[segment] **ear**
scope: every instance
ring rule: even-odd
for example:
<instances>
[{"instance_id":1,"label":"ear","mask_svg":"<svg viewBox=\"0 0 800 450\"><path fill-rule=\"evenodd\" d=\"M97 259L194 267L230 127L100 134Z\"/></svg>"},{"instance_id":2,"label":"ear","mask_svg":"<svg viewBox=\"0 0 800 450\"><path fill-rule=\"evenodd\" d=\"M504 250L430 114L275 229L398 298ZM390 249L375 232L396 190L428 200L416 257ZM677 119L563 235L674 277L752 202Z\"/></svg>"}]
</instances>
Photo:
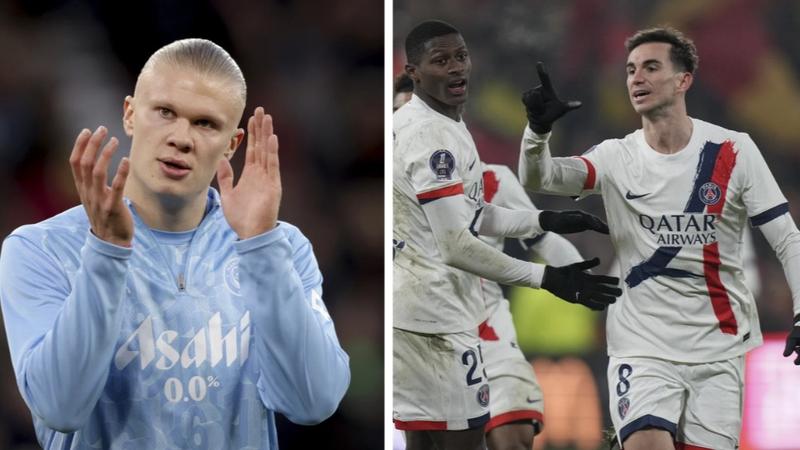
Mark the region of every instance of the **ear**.
<instances>
[{"instance_id":1,"label":"ear","mask_svg":"<svg viewBox=\"0 0 800 450\"><path fill-rule=\"evenodd\" d=\"M125 132L127 136L132 137L133 133L134 125L134 97L129 95L124 98L123 113L123 127Z\"/></svg>"},{"instance_id":2,"label":"ear","mask_svg":"<svg viewBox=\"0 0 800 450\"><path fill-rule=\"evenodd\" d=\"M680 72L679 75L677 86L678 91L685 92L691 87L693 80L693 75L689 72Z\"/></svg>"},{"instance_id":3,"label":"ear","mask_svg":"<svg viewBox=\"0 0 800 450\"><path fill-rule=\"evenodd\" d=\"M419 78L417 74L417 69L416 65L410 64L406 64L404 68L405 71L408 76L412 79L415 84L419 83Z\"/></svg>"},{"instance_id":4,"label":"ear","mask_svg":"<svg viewBox=\"0 0 800 450\"><path fill-rule=\"evenodd\" d=\"M240 128L235 131L234 135L230 139L228 148L223 155L225 158L230 160L233 156L236 150L242 142L245 134L244 129Z\"/></svg>"}]
</instances>

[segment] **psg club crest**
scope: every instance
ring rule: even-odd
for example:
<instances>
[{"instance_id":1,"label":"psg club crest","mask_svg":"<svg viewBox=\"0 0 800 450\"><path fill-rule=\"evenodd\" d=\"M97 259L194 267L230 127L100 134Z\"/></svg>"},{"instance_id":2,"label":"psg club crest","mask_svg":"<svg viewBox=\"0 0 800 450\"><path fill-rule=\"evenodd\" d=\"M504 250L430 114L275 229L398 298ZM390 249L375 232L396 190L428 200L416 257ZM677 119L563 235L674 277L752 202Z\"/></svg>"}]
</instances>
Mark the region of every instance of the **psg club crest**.
<instances>
[{"instance_id":1,"label":"psg club crest","mask_svg":"<svg viewBox=\"0 0 800 450\"><path fill-rule=\"evenodd\" d=\"M442 149L436 151L431 155L429 163L431 169L434 173L437 180L450 180L455 167L455 160L452 154L447 150Z\"/></svg>"},{"instance_id":2,"label":"psg club crest","mask_svg":"<svg viewBox=\"0 0 800 450\"><path fill-rule=\"evenodd\" d=\"M489 384L483 384L479 389L477 396L478 403L483 407L487 407L489 404L490 395L489 388Z\"/></svg>"},{"instance_id":3,"label":"psg club crest","mask_svg":"<svg viewBox=\"0 0 800 450\"><path fill-rule=\"evenodd\" d=\"M709 182L702 185L699 190L698 194L702 202L707 205L713 205L717 203L720 199L721 195L721 191L718 185L712 182Z\"/></svg>"},{"instance_id":4,"label":"psg club crest","mask_svg":"<svg viewBox=\"0 0 800 450\"><path fill-rule=\"evenodd\" d=\"M628 397L624 397L619 399L618 406L618 411L620 418L620 419L624 419L630 407L630 401Z\"/></svg>"}]
</instances>

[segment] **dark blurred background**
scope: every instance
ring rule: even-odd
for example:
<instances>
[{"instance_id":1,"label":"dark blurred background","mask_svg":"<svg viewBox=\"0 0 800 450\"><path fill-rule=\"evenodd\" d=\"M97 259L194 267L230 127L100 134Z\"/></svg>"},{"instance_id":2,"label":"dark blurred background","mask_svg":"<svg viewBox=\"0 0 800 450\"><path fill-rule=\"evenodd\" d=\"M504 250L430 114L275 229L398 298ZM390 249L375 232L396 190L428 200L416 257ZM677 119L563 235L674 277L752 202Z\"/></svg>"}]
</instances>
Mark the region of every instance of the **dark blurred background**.
<instances>
[{"instance_id":1,"label":"dark blurred background","mask_svg":"<svg viewBox=\"0 0 800 450\"><path fill-rule=\"evenodd\" d=\"M622 1L618 0L519 1L450 0L394 0L394 74L401 72L404 64L403 38L416 24L427 19L442 19L456 26L465 38L473 63L469 98L465 119L484 161L509 165L516 173L521 135L526 121L520 93L539 83L534 63L543 60L562 99L582 99L584 106L558 121L550 145L555 155L578 155L606 138L620 138L642 126L629 103L625 86L626 38L641 28L669 24L687 33L697 44L701 63L687 98L689 115L729 128L749 133L756 142L789 201L796 221L800 218L800 68L800 2L789 0ZM545 392L545 434L536 439L535 449L598 449L601 429L608 426L604 317L530 289L514 289L509 292L520 342L534 365ZM768 344L749 354L742 449L800 449L800 440L796 432L800 417L800 369L780 355L792 320L791 296L779 262L759 231L754 236L754 258L748 264L748 281L754 286L762 325ZM613 270L614 254L608 239L585 233L568 237L585 256L601 256L604 270ZM603 216L602 202L597 195L576 203L568 199L538 195L533 200L541 208L580 208Z\"/></svg>"},{"instance_id":2,"label":"dark blurred background","mask_svg":"<svg viewBox=\"0 0 800 450\"><path fill-rule=\"evenodd\" d=\"M105 124L127 152L129 141L121 127L123 96L132 93L138 71L152 52L177 39L196 36L211 39L228 50L241 67L248 83L247 118L257 104L273 115L280 140L281 170L284 190L280 219L296 224L312 242L324 279L324 299L334 320L339 339L351 358L352 382L338 413L322 424L311 428L292 425L281 417L279 424L279 445L285 449L318 448L322 442L327 449L371 449L383 447L383 173L384 169L383 132L383 1L349 0L345 2L224 0L115 2L95 0L0 1L0 55L3 59L0 75L0 189L4 200L0 212L0 237L21 225L39 221L79 203L67 160L78 131ZM3 332L0 336L0 450L37 448L28 410L18 393ZM244 152L240 151L232 164L238 173L242 167Z\"/></svg>"}]
</instances>

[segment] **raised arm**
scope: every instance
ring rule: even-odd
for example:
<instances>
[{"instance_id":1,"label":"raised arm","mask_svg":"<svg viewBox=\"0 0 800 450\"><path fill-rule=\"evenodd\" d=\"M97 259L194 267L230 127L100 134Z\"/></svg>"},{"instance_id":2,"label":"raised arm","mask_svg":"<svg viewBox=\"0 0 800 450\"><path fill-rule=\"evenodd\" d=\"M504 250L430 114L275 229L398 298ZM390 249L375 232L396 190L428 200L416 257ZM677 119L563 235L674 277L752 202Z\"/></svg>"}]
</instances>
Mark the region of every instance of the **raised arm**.
<instances>
[{"instance_id":1,"label":"raised arm","mask_svg":"<svg viewBox=\"0 0 800 450\"><path fill-rule=\"evenodd\" d=\"M234 245L241 258L239 268L242 291L253 317L256 353L260 375L258 385L262 401L268 409L282 413L294 422L302 424L318 423L333 414L344 395L350 380L349 359L340 346L322 299L322 278L308 240L288 225L278 226L277 218L282 192L278 154L278 138L273 132L272 118L259 106L249 120L245 165L238 183L233 186L233 171L227 159L220 160L217 174L221 192L223 211L228 222L241 240Z\"/></svg>"},{"instance_id":2,"label":"raised arm","mask_svg":"<svg viewBox=\"0 0 800 450\"><path fill-rule=\"evenodd\" d=\"M48 427L63 432L74 432L85 424L105 386L121 326L121 309L131 249L127 248L133 236L132 216L122 200L122 191L128 171L128 162L124 158L110 187L106 183L106 170L118 143L112 137L95 163L96 153L106 135L105 128L101 127L94 134L85 129L78 136L70 160L76 185L91 227L79 257L74 262L56 259L45 247L58 245L41 229L28 229L14 233L4 242L0 260L0 299L18 386L24 399L34 415ZM69 279L66 264L74 265L75 275ZM74 232L65 228L62 233Z\"/></svg>"},{"instance_id":3,"label":"raised arm","mask_svg":"<svg viewBox=\"0 0 800 450\"><path fill-rule=\"evenodd\" d=\"M349 358L339 344L332 321L322 299L322 279L310 242L289 224L282 224L273 231L234 244L241 257L239 267L242 290L253 318L256 354L260 374L258 385L262 401L267 408L283 414L293 422L301 424L319 423L334 413L345 393L350 381Z\"/></svg>"},{"instance_id":4,"label":"raised arm","mask_svg":"<svg viewBox=\"0 0 800 450\"><path fill-rule=\"evenodd\" d=\"M553 123L565 114L581 106L579 101L561 101L558 97L543 64L539 62L536 67L541 84L523 93L522 101L525 106L529 123L524 132L521 145L519 168L520 181L527 190L564 195L579 195L583 190L594 186L587 186L587 181L590 181L590 165L578 158L555 158L551 156L548 143Z\"/></svg>"}]
</instances>

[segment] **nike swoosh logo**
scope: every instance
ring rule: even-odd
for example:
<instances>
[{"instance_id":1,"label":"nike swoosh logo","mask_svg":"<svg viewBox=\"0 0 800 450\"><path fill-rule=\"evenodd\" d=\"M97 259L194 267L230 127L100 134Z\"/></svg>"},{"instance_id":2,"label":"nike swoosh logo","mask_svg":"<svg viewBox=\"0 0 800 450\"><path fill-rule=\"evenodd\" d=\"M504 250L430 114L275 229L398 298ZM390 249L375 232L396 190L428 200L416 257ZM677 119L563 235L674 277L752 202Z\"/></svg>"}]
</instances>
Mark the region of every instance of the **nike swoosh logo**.
<instances>
[{"instance_id":1,"label":"nike swoosh logo","mask_svg":"<svg viewBox=\"0 0 800 450\"><path fill-rule=\"evenodd\" d=\"M469 163L468 170L472 170L473 167L477 161L477 159L475 160L470 164Z\"/></svg>"},{"instance_id":2,"label":"nike swoosh logo","mask_svg":"<svg viewBox=\"0 0 800 450\"><path fill-rule=\"evenodd\" d=\"M531 400L529 396L527 397L526 398L526 402L530 404L536 403L537 400Z\"/></svg>"},{"instance_id":3,"label":"nike swoosh logo","mask_svg":"<svg viewBox=\"0 0 800 450\"><path fill-rule=\"evenodd\" d=\"M630 191L627 191L626 196L625 194L626 199L630 200L637 199L648 195L651 193L647 193L639 195L632 194Z\"/></svg>"}]
</instances>

